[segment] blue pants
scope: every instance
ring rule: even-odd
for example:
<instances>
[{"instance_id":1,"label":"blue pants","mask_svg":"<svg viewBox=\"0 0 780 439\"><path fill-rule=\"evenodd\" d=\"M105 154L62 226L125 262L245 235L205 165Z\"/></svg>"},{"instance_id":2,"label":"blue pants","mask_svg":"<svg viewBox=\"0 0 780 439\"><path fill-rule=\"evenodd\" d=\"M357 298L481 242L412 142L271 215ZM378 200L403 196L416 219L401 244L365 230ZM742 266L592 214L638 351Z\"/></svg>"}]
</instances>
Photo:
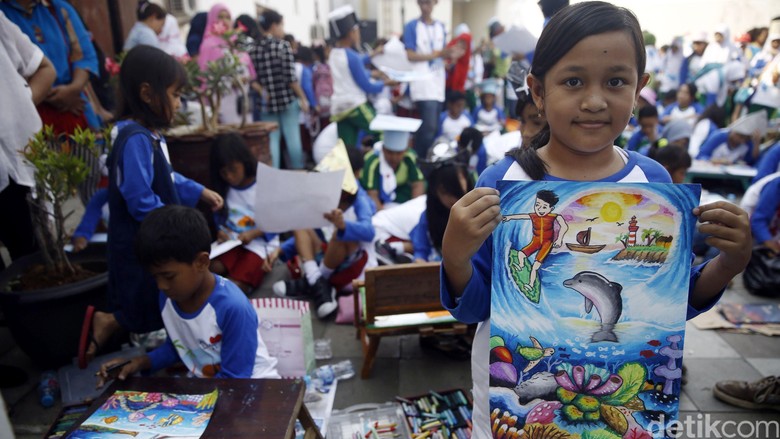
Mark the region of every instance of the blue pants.
<instances>
[{"instance_id":1,"label":"blue pants","mask_svg":"<svg viewBox=\"0 0 780 439\"><path fill-rule=\"evenodd\" d=\"M416 108L422 121L422 124L414 136L414 148L419 158L424 159L427 157L427 150L431 147L438 129L438 121L443 106L442 102L436 101L415 101Z\"/></svg>"},{"instance_id":2,"label":"blue pants","mask_svg":"<svg viewBox=\"0 0 780 439\"><path fill-rule=\"evenodd\" d=\"M302 144L300 135L299 120L300 107L297 100L293 100L283 112L275 113L263 113L260 120L277 122L279 126L278 130L271 131L269 138L269 144L274 168L280 168L281 161L280 140L282 135L284 136L290 163L287 164L290 169L303 169L304 167Z\"/></svg>"}]
</instances>

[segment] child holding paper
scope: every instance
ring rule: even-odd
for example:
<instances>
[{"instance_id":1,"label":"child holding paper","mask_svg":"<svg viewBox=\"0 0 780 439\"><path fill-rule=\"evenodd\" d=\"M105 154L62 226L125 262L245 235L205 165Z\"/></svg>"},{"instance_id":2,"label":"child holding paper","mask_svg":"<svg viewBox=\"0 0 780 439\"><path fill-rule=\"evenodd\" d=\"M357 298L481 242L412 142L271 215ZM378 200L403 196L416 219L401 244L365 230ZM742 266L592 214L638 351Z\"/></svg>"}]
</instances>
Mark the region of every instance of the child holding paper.
<instances>
[{"instance_id":1,"label":"child holding paper","mask_svg":"<svg viewBox=\"0 0 780 439\"><path fill-rule=\"evenodd\" d=\"M236 286L224 278L209 272L209 253L211 238L205 218L197 210L181 206L169 205L151 212L142 223L138 232L135 248L138 259L155 280L159 291L159 307L167 334L166 342L148 354L133 358L118 372L118 378L123 379L137 372L148 370L155 371L172 365L179 361L183 362L191 375L201 378L279 378L276 368L277 359L271 358L261 337L257 315L251 304ZM120 357L103 364L99 372L99 385L111 378L107 368L126 362Z\"/></svg>"},{"instance_id":2,"label":"child holding paper","mask_svg":"<svg viewBox=\"0 0 780 439\"><path fill-rule=\"evenodd\" d=\"M232 239L238 239L243 244L221 255L212 261L210 270L221 275L226 275L247 294L260 285L266 273L271 271L272 265L268 258L269 253L279 247L279 237L275 234L265 233L255 226L255 204L257 160L253 157L241 136L235 133L220 134L211 150L211 163L212 181L216 190L225 200L224 206L215 215L215 221L219 228L217 239L220 243Z\"/></svg>"},{"instance_id":3,"label":"child holding paper","mask_svg":"<svg viewBox=\"0 0 780 439\"><path fill-rule=\"evenodd\" d=\"M356 147L358 134L361 129L367 131L376 113L372 105L368 102L366 94L376 94L381 92L385 85L397 85L394 81L387 80L383 82L372 81L365 65L370 59L360 54L353 48L360 45L360 28L358 20L353 8L347 4L331 12L328 16L331 34L336 40L335 47L331 49L328 62L333 80L333 93L331 97L331 119L337 123L339 138L343 140L347 147Z\"/></svg>"},{"instance_id":4,"label":"child holding paper","mask_svg":"<svg viewBox=\"0 0 780 439\"><path fill-rule=\"evenodd\" d=\"M361 156L353 149L349 149L349 161L354 172L346 172L342 187L341 196L338 207L323 215L334 227L316 230L310 229L294 231L294 237L288 240L271 255L271 262L280 257L287 262L291 260L297 255L302 261L303 277L289 281L278 281L273 286L274 293L279 296L297 298L313 298L317 316L322 319L327 318L337 311L336 290L349 286L353 280L363 275L364 269L376 262L370 260L368 250L376 233L371 220L376 210L375 205L363 189L357 183L354 169L360 169ZM333 153L346 154L344 144L338 144ZM333 171L339 169L318 167L320 171Z\"/></svg>"}]
</instances>

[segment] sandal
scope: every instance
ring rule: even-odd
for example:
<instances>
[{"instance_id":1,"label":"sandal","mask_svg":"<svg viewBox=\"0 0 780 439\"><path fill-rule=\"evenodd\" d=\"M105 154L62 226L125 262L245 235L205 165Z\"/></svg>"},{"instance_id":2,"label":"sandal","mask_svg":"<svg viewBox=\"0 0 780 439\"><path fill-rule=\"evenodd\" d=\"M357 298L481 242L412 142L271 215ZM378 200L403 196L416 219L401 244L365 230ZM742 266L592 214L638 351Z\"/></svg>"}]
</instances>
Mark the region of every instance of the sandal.
<instances>
[{"instance_id":1,"label":"sandal","mask_svg":"<svg viewBox=\"0 0 780 439\"><path fill-rule=\"evenodd\" d=\"M90 347L94 344L96 352L101 348L95 338L92 330L94 315L96 310L94 306L89 305L86 310L83 322L79 341L78 354L78 367L85 370L89 362L87 358L87 353Z\"/></svg>"}]
</instances>

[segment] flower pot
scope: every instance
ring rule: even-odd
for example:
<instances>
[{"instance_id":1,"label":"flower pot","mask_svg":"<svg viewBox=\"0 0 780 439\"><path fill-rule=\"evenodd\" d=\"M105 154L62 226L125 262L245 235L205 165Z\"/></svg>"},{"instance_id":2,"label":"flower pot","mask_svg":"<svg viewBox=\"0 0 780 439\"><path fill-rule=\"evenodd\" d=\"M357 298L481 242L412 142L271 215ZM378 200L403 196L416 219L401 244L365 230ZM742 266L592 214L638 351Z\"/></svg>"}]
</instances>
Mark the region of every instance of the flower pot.
<instances>
[{"instance_id":1,"label":"flower pot","mask_svg":"<svg viewBox=\"0 0 780 439\"><path fill-rule=\"evenodd\" d=\"M191 134L177 135L165 135L172 167L175 171L208 187L212 187L210 179L210 155L211 147L219 133L205 132L196 132ZM270 165L272 161L269 145L269 133L277 128L277 124L273 122L255 122L247 124L243 129L228 125L220 127L220 132L237 131L242 135L248 147L256 153L258 161Z\"/></svg>"},{"instance_id":2,"label":"flower pot","mask_svg":"<svg viewBox=\"0 0 780 439\"><path fill-rule=\"evenodd\" d=\"M106 248L104 244L92 243L82 252L71 256L70 261L100 274L91 278L63 286L27 291L10 291L9 284L33 265L41 262L41 255L37 253L17 259L5 270L0 273L0 306L12 336L20 349L42 368L55 368L68 363L77 355L79 337L86 307L90 305L101 305L106 300L108 275L107 271Z\"/></svg>"}]
</instances>

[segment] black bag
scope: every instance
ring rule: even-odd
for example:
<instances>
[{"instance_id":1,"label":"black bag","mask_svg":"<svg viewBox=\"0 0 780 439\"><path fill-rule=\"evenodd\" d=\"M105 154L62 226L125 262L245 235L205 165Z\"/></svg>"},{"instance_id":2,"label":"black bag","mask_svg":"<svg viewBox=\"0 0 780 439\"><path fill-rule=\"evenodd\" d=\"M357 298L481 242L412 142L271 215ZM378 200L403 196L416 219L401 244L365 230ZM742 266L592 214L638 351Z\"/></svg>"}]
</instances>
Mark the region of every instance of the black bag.
<instances>
[{"instance_id":1,"label":"black bag","mask_svg":"<svg viewBox=\"0 0 780 439\"><path fill-rule=\"evenodd\" d=\"M780 297L780 256L773 253L769 248L761 246L753 247L751 258L743 273L743 278L744 284L750 293L760 296L771 297Z\"/></svg>"}]
</instances>

